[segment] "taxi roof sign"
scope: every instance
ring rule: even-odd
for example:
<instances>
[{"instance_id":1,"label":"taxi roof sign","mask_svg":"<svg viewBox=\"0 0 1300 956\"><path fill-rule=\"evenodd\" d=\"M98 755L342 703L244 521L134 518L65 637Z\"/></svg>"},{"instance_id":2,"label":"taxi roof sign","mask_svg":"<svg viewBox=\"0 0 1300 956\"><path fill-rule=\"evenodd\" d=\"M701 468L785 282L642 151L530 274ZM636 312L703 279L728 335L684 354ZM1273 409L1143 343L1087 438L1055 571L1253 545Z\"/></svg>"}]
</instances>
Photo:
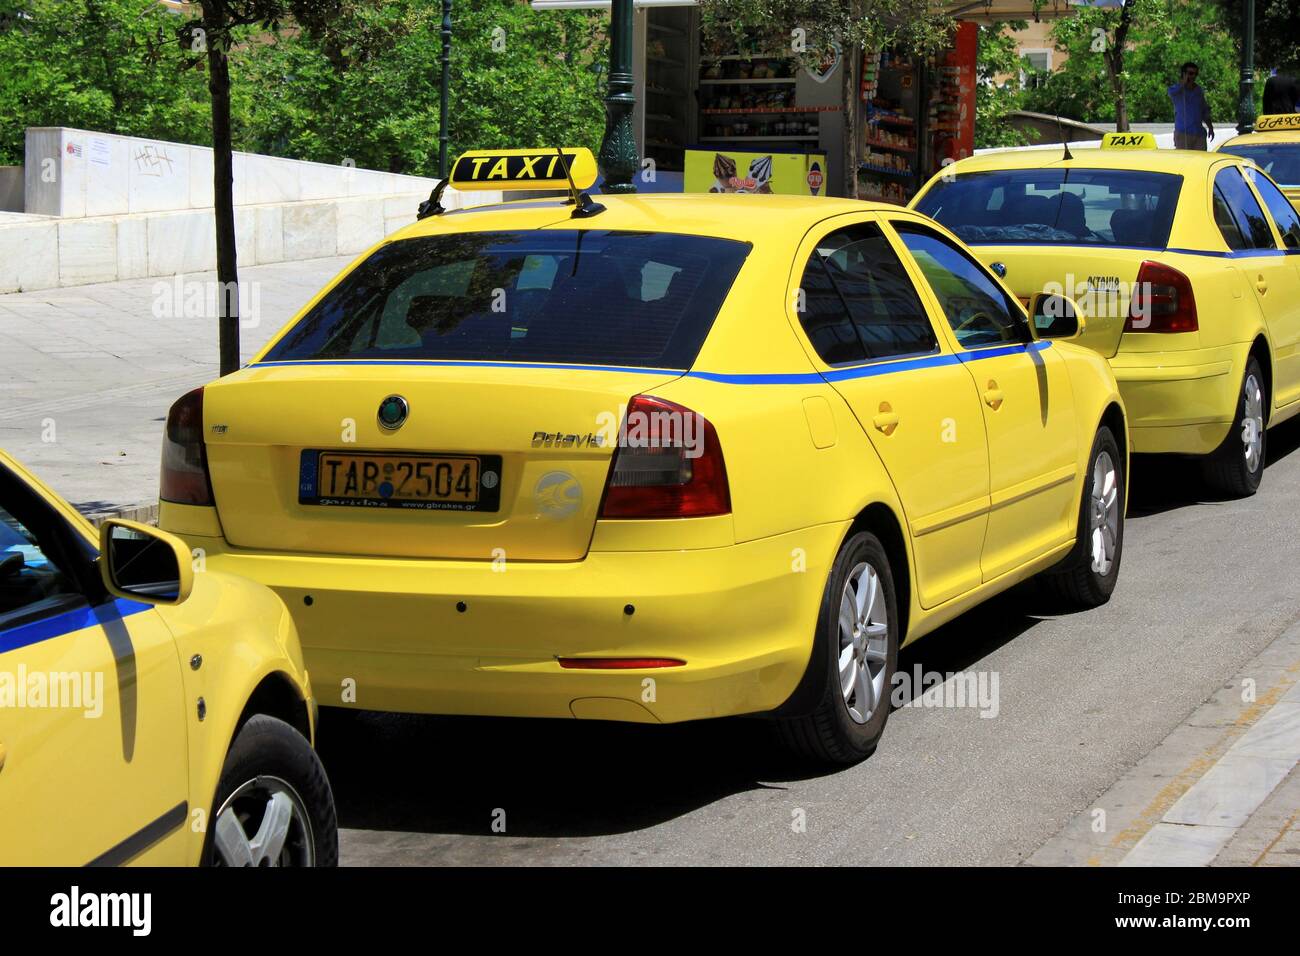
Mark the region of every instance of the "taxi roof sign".
<instances>
[{"instance_id":1,"label":"taxi roof sign","mask_svg":"<svg viewBox=\"0 0 1300 956\"><path fill-rule=\"evenodd\" d=\"M449 178L456 189L490 188L504 190L532 189L543 190L575 188L579 190L590 188L595 181L597 173L596 161L590 150L585 148L485 150L469 151L459 157L453 166Z\"/></svg>"},{"instance_id":2,"label":"taxi roof sign","mask_svg":"<svg viewBox=\"0 0 1300 956\"><path fill-rule=\"evenodd\" d=\"M1265 132L1281 130L1295 130L1300 131L1300 113L1291 113L1287 114L1267 114L1258 116L1254 125L1254 132Z\"/></svg>"},{"instance_id":3,"label":"taxi roof sign","mask_svg":"<svg viewBox=\"0 0 1300 956\"><path fill-rule=\"evenodd\" d=\"M1146 150L1158 148L1154 135L1148 132L1111 132L1104 134L1101 143L1101 149L1111 149Z\"/></svg>"},{"instance_id":4,"label":"taxi roof sign","mask_svg":"<svg viewBox=\"0 0 1300 956\"><path fill-rule=\"evenodd\" d=\"M446 213L441 201L442 194L450 184L460 190L470 189L529 190L566 190L570 195L568 202L574 206L573 218L589 217L604 211L605 207L593 201L585 191L594 184L597 173L596 159L588 148L558 148L551 149L476 150L464 153L455 162L449 175L437 183L428 199L420 204L417 211L417 220Z\"/></svg>"}]
</instances>

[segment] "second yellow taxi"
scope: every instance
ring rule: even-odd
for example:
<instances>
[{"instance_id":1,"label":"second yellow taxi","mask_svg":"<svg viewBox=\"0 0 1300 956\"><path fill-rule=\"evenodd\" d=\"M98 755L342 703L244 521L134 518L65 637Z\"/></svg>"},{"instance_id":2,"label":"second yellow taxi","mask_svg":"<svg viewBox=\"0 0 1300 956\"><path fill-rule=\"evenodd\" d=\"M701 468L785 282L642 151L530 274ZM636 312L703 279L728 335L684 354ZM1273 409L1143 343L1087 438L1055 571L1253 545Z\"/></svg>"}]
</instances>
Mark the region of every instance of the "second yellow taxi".
<instances>
[{"instance_id":1,"label":"second yellow taxi","mask_svg":"<svg viewBox=\"0 0 1300 956\"><path fill-rule=\"evenodd\" d=\"M744 714L775 718L791 747L825 762L858 761L876 745L888 715L899 648L1015 583L1040 574L1064 601L1089 607L1110 598L1121 560L1129 435L1116 382L1104 358L1071 342L1081 324L1064 298L1037 296L1029 312L947 229L912 211L851 201L750 195L585 196L596 169L587 151L551 152L475 153L458 161L452 181L470 188L557 187L573 172L574 195L447 212L431 199L428 217L371 248L319 294L244 369L179 399L166 426L160 524L203 549L210 568L236 571L270 585L291 607L322 704L391 711L666 722Z\"/></svg>"},{"instance_id":2,"label":"second yellow taxi","mask_svg":"<svg viewBox=\"0 0 1300 956\"><path fill-rule=\"evenodd\" d=\"M1154 149L1151 134L1108 134L1104 149L1069 149L1065 147L988 153L956 162L930 181L911 205L952 229L1024 299L1046 289L1074 297L1087 320L1080 341L1110 360L1132 424L1132 451L1189 455L1201 460L1206 478L1229 496L1255 493L1264 473L1267 429L1300 411L1300 216L1270 177L1246 159L1225 153Z\"/></svg>"}]
</instances>

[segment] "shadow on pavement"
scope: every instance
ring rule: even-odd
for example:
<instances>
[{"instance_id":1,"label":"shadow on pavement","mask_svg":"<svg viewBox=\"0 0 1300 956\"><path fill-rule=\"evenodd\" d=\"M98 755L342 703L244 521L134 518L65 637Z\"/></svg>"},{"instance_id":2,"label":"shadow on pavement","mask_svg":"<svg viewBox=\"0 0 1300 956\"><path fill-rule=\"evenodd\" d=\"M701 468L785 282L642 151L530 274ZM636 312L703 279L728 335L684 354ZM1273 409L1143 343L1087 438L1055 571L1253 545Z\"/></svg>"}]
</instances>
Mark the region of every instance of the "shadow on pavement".
<instances>
[{"instance_id":1,"label":"shadow on pavement","mask_svg":"<svg viewBox=\"0 0 1300 956\"><path fill-rule=\"evenodd\" d=\"M1131 460L1130 492L1127 518L1140 519L1190 505L1223 503L1235 500L1209 487L1204 481L1198 463L1192 459L1171 455L1136 455ZM1300 446L1300 418L1269 429L1267 437L1265 488L1268 480L1267 470L1294 453Z\"/></svg>"}]
</instances>

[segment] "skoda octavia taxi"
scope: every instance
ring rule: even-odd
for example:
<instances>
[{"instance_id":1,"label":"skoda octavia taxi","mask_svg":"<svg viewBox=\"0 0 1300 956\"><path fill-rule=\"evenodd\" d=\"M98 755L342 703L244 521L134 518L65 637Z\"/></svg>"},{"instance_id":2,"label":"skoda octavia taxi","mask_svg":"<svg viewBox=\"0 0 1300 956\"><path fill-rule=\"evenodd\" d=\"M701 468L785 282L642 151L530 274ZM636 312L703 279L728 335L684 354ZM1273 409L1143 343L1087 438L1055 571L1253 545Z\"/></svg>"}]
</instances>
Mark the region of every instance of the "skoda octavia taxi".
<instances>
[{"instance_id":1,"label":"skoda octavia taxi","mask_svg":"<svg viewBox=\"0 0 1300 956\"><path fill-rule=\"evenodd\" d=\"M338 857L335 812L330 786L311 745L316 709L292 621L280 600L263 586L216 572L195 572L190 550L173 536L134 522L110 520L99 531L16 462L0 451L0 865L176 865L255 866L332 865Z\"/></svg>"},{"instance_id":2,"label":"skoda octavia taxi","mask_svg":"<svg viewBox=\"0 0 1300 956\"><path fill-rule=\"evenodd\" d=\"M1044 289L1073 295L1087 320L1079 342L1107 357L1118 381L1132 427L1132 451L1197 456L1210 483L1233 496L1253 495L1263 478L1267 428L1300 413L1300 216L1273 180L1248 160L1223 152L1156 150L1151 134L1109 134L1102 149L1003 151L961 160L930 181L911 205L947 226L1000 274L1023 300Z\"/></svg>"},{"instance_id":3,"label":"skoda octavia taxi","mask_svg":"<svg viewBox=\"0 0 1300 956\"><path fill-rule=\"evenodd\" d=\"M160 523L206 553L208 565L266 582L291 607L322 704L390 711L667 722L734 715L773 717L793 748L822 761L849 762L867 755L884 729L898 648L1016 582L1040 573L1063 599L1088 607L1108 600L1121 564L1128 436L1116 383L1102 357L1063 340L1079 332L1066 300L1039 296L1033 323L1016 300L945 228L899 207L775 196L599 196L580 194L596 174L589 151L552 154L512 151L462 156L450 179L473 188L569 188L573 195L442 213L438 196L425 205L430 215L369 250L308 304L246 368L179 399L166 422Z\"/></svg>"}]
</instances>

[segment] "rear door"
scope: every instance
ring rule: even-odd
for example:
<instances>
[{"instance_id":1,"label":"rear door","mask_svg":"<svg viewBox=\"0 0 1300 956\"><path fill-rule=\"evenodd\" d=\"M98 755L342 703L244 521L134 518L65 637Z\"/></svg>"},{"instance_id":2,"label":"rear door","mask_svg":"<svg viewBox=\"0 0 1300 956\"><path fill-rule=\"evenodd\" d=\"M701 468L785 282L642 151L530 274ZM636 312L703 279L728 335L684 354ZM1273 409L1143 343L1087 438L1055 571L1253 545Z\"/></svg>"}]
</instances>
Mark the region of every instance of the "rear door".
<instances>
[{"instance_id":1,"label":"rear door","mask_svg":"<svg viewBox=\"0 0 1300 956\"><path fill-rule=\"evenodd\" d=\"M980 397L988 444L990 475L990 510L981 559L982 580L988 581L1039 556L1073 536L1078 514L1076 421L1071 387L1064 361L1049 343L1034 342L1024 315L989 274L971 255L934 229L913 220L898 219L890 221L926 282L958 348L958 354Z\"/></svg>"},{"instance_id":2,"label":"rear door","mask_svg":"<svg viewBox=\"0 0 1300 956\"><path fill-rule=\"evenodd\" d=\"M979 555L986 529L989 486L988 457L979 402L970 379L936 331L911 278L875 217L839 217L813 231L803 245L796 274L800 284L791 298L819 371L847 402L887 468L903 506L914 543L918 597L923 607L933 607L980 585Z\"/></svg>"},{"instance_id":3,"label":"rear door","mask_svg":"<svg viewBox=\"0 0 1300 956\"><path fill-rule=\"evenodd\" d=\"M1285 252L1281 265L1271 270L1274 287L1269 287L1267 277L1263 280L1264 292L1258 273L1254 278L1255 292L1267 316L1277 364L1274 373L1275 404L1279 407L1300 400L1300 215L1273 182L1250 167L1245 167L1246 176L1256 195L1263 203L1276 230L1281 250Z\"/></svg>"}]
</instances>

